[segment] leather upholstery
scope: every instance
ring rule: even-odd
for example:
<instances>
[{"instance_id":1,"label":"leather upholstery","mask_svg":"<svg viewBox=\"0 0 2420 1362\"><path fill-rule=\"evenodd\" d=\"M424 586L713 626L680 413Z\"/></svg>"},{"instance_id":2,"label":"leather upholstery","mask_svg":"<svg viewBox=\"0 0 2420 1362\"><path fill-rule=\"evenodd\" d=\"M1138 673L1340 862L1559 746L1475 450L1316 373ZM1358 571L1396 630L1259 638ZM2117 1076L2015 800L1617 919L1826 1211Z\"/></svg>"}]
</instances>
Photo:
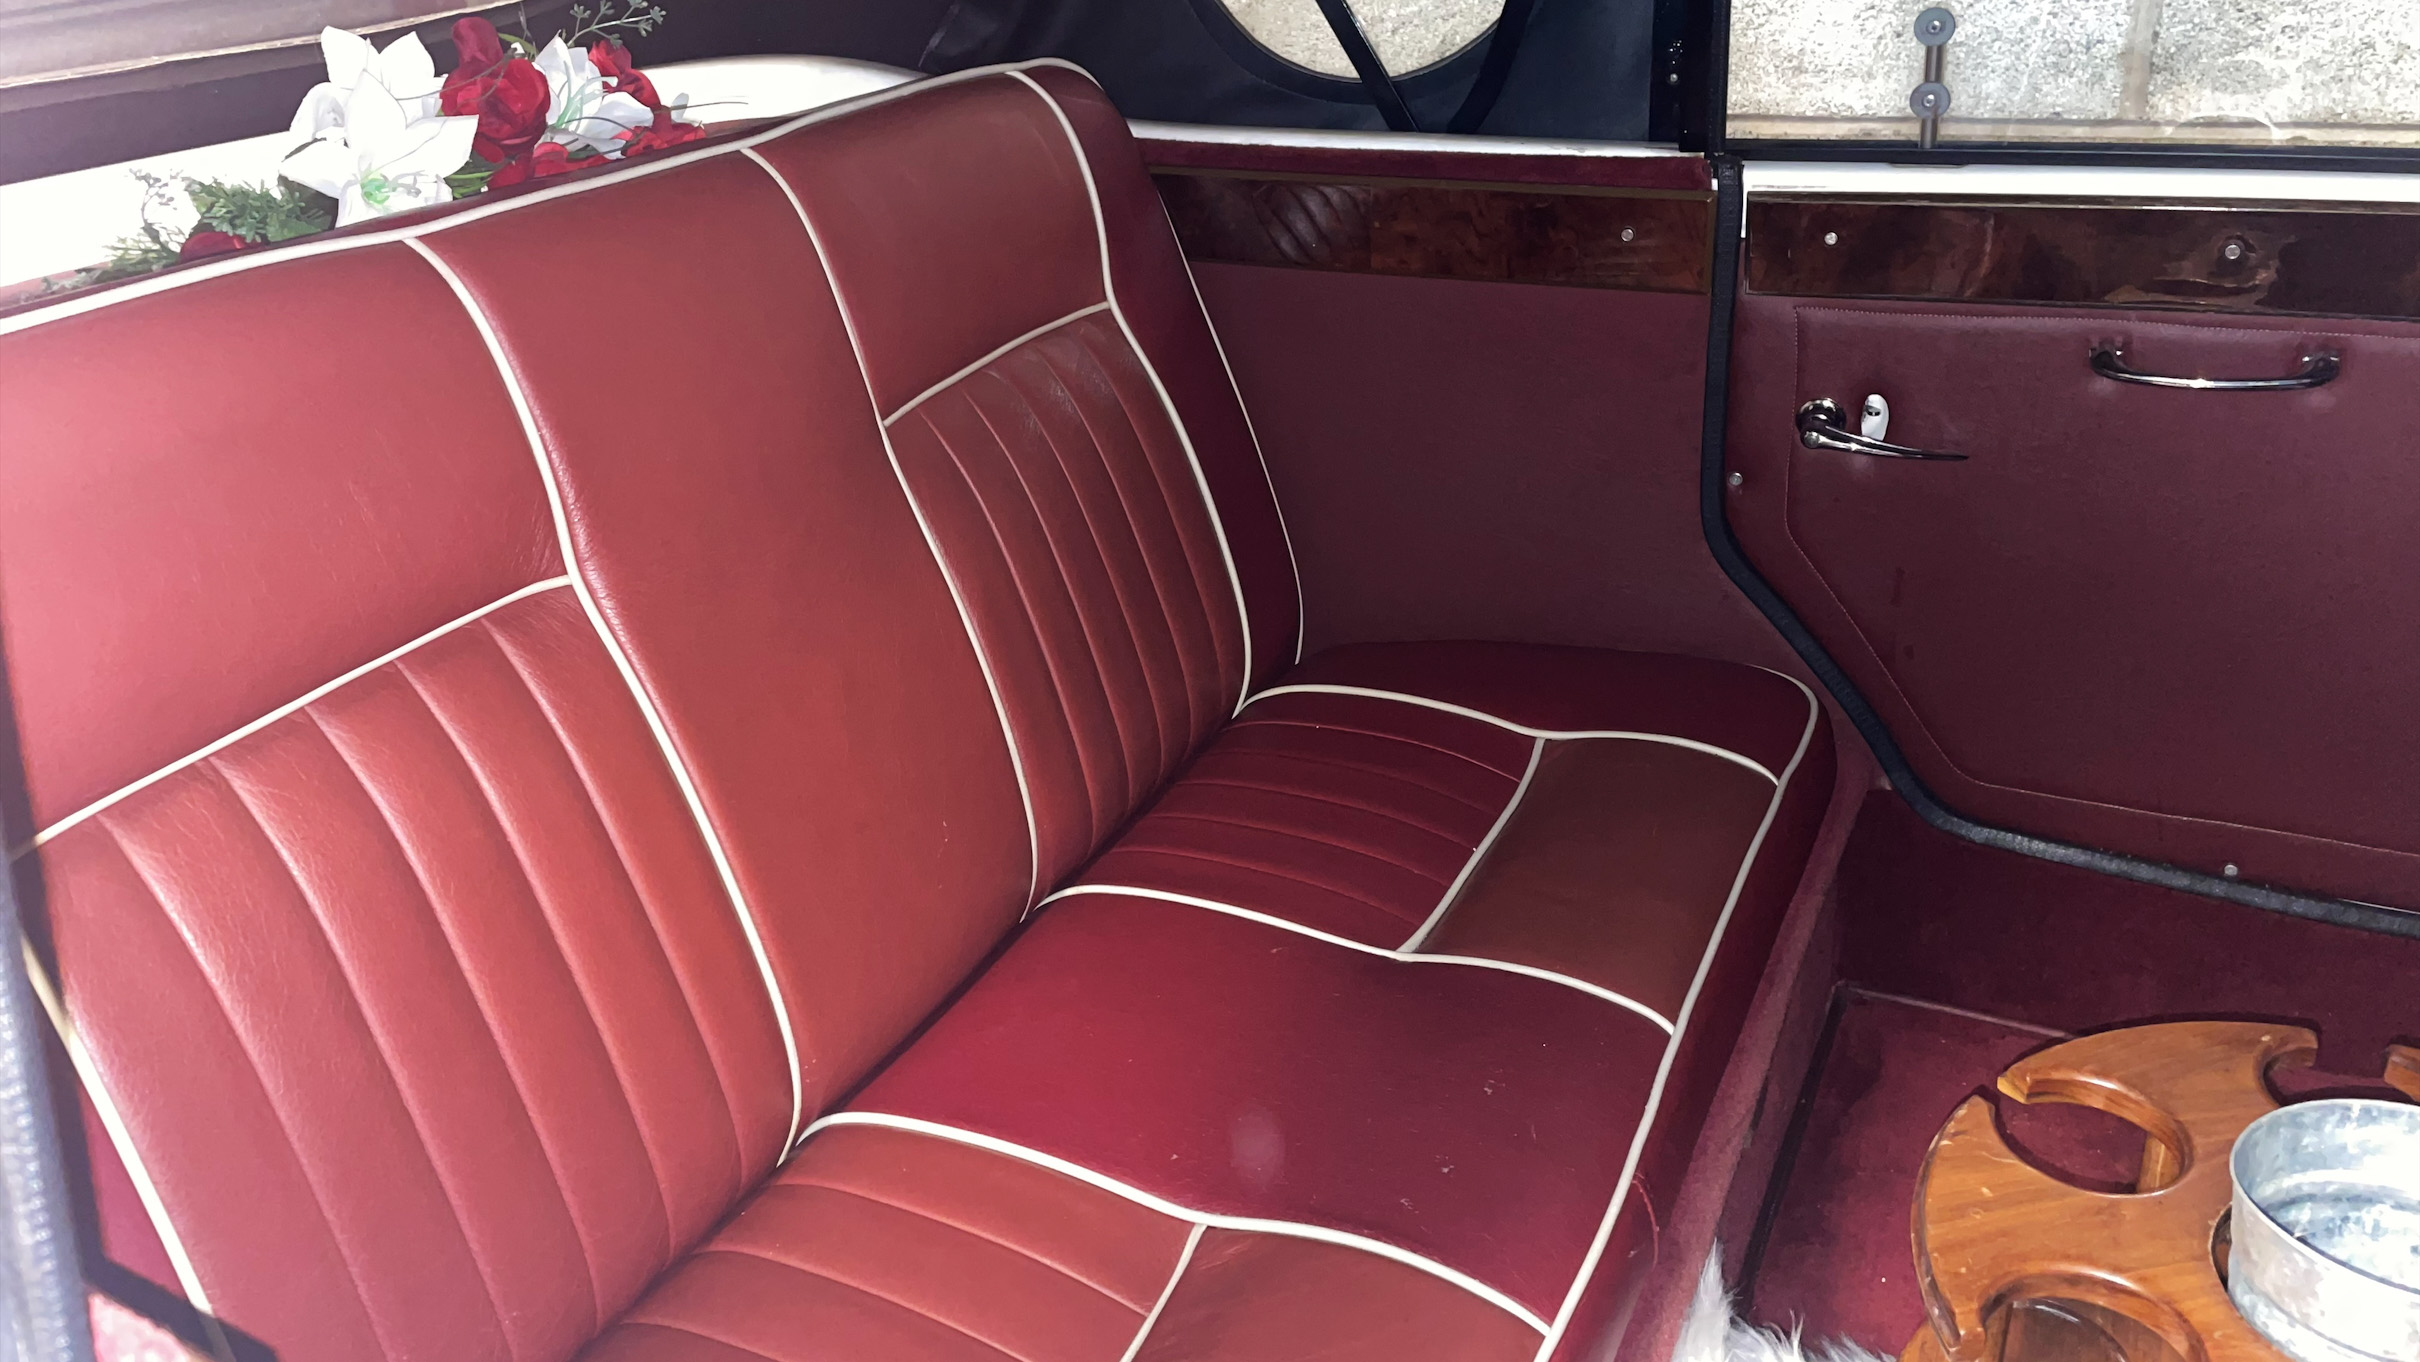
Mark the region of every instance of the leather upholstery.
<instances>
[{"instance_id":1,"label":"leather upholstery","mask_svg":"<svg viewBox=\"0 0 2420 1362\"><path fill-rule=\"evenodd\" d=\"M810 1114L850 1087L972 968L1023 909L1030 881L1026 818L982 673L954 604L886 460L865 387L818 262L780 185L745 158L730 155L466 224L428 239L488 317L542 433L586 580L690 773L764 939L795 1029ZM690 247L617 283L615 305L647 347L647 377L600 401L592 354L561 344L559 308L634 231Z\"/></svg>"},{"instance_id":2,"label":"leather upholstery","mask_svg":"<svg viewBox=\"0 0 2420 1362\"><path fill-rule=\"evenodd\" d=\"M970 1130L1069 1161L1199 1213L1310 1224L1394 1244L1477 1278L1543 1315L1552 1315L1616 1186L1638 1116L1610 1094L1645 1094L1664 1035L1645 1019L1558 984L1491 969L1398 960L1333 945L1231 915L1129 896L1084 895L1061 900L849 1108Z\"/></svg>"},{"instance_id":3,"label":"leather upholstery","mask_svg":"<svg viewBox=\"0 0 2420 1362\"><path fill-rule=\"evenodd\" d=\"M1592 739L1547 743L1525 796L1422 950L1483 956L1552 969L1614 990L1667 1018L1678 1016L1708 942L1774 795L1774 783L1736 763L1670 744L1626 739Z\"/></svg>"},{"instance_id":4,"label":"leather upholstery","mask_svg":"<svg viewBox=\"0 0 2420 1362\"><path fill-rule=\"evenodd\" d=\"M2403 452L2420 408L2420 332L2408 323L1747 296L1741 300L1728 457L1745 480L1728 505L1741 544L1878 711L1920 780L1948 806L1987 824L2308 893L2420 909L2420 789L2405 757L2420 741L2420 543L2408 531L2420 470ZM1798 404L1825 395L1853 405L1877 391L1893 404L1892 440L1968 453L1966 463L1899 463L1799 447L1791 421ZM2092 346L2115 338L2149 372L2227 376L2289 375L2313 348L2341 354L2341 376L2314 390L2247 393L2167 390L2104 380L2087 363Z\"/></svg>"},{"instance_id":5,"label":"leather upholstery","mask_svg":"<svg viewBox=\"0 0 2420 1362\"><path fill-rule=\"evenodd\" d=\"M568 588L555 587L461 628L77 825L43 849L51 939L69 1010L112 1093L214 1309L291 1356L561 1356L612 1318L780 1154L789 1101L780 1047L754 966L651 738Z\"/></svg>"},{"instance_id":6,"label":"leather upholstery","mask_svg":"<svg viewBox=\"0 0 2420 1362\"><path fill-rule=\"evenodd\" d=\"M924 401L891 428L906 485L936 532L940 553L965 596L977 636L998 680L1036 817L1041 884L1055 882L1089 856L1231 713L1242 682L1241 629L1217 538L1175 435L1130 347L1096 312L1022 346Z\"/></svg>"},{"instance_id":7,"label":"leather upholstery","mask_svg":"<svg viewBox=\"0 0 2420 1362\"><path fill-rule=\"evenodd\" d=\"M730 1223L586 1355L589 1361L686 1358L865 1359L1027 1359L1031 1362L1119 1362L1174 1271L1189 1237L1187 1224L1075 1179L945 1140L871 1127L836 1127L820 1133Z\"/></svg>"},{"instance_id":8,"label":"leather upholstery","mask_svg":"<svg viewBox=\"0 0 2420 1362\"><path fill-rule=\"evenodd\" d=\"M1244 906L1368 944L1397 948L1415 936L1457 881L1522 781L1534 741L1484 721L1417 706L1348 696L1296 693L1262 698L1249 705L1159 802L1085 872L1083 883L1149 889Z\"/></svg>"},{"instance_id":9,"label":"leather upholstery","mask_svg":"<svg viewBox=\"0 0 2420 1362\"><path fill-rule=\"evenodd\" d=\"M1247 609L1253 663L1250 689L1257 689L1303 656L1302 590L1292 543L1273 490L1256 431L1240 399L1221 344L1211 329L1160 199L1126 122L1082 72L1044 63L1026 74L1053 99L1084 151L1106 238L1107 264L1122 318L1153 363L1174 410L1179 415L1217 512Z\"/></svg>"},{"instance_id":10,"label":"leather upholstery","mask_svg":"<svg viewBox=\"0 0 2420 1362\"><path fill-rule=\"evenodd\" d=\"M1830 749L1796 687L1770 675L1689 660L1481 644L1352 649L1294 666L1300 625L1283 528L1224 368L1115 110L1074 72L1052 67L928 82L855 111L290 255L248 255L0 324L0 606L38 847L16 861L103 1145L91 1191L157 1235L109 1238L239 1333L297 1359L479 1359L1518 1357L1608 1344L1823 808ZM1089 891L1019 914L1097 857ZM677 244L594 280L632 238ZM784 1164L792 1133L857 1090Z\"/></svg>"},{"instance_id":11,"label":"leather upholstery","mask_svg":"<svg viewBox=\"0 0 2420 1362\"><path fill-rule=\"evenodd\" d=\"M1258 1362L1277 1357L1316 1358L1323 1362L1392 1362L1396 1359L1430 1358L1469 1362L1518 1362L1536 1354L1536 1337L1511 1317L1456 1289L1390 1260L1319 1241L1212 1229L1206 1233L1139 1352L1135 1362Z\"/></svg>"}]
</instances>

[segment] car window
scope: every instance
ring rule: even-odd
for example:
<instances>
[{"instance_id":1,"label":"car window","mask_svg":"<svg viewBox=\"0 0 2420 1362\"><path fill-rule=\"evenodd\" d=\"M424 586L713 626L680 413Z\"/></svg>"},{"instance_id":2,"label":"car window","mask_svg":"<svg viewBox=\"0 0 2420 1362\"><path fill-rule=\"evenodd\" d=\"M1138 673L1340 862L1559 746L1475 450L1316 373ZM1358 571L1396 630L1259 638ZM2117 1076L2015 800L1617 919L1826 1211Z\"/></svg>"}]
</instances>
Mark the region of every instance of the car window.
<instances>
[{"instance_id":1,"label":"car window","mask_svg":"<svg viewBox=\"0 0 2420 1362\"><path fill-rule=\"evenodd\" d=\"M1422 70L1450 58L1486 34L1502 10L1502 0L1351 0L1351 9L1374 50L1392 74L1403 75ZM1280 59L1318 73L1350 79L1355 73L1316 0L1219 0L1242 30Z\"/></svg>"},{"instance_id":2,"label":"car window","mask_svg":"<svg viewBox=\"0 0 2420 1362\"><path fill-rule=\"evenodd\" d=\"M2187 142L2249 147L2336 146L2420 147L2420 5L2410 0L1949 0L1955 28L1943 50L1942 82L1950 97L1937 134L1942 143ZM1732 138L1914 140L1920 123L1909 102L1924 73L1924 49L1915 31L1921 5L1902 0L1733 0L1728 132Z\"/></svg>"}]
</instances>

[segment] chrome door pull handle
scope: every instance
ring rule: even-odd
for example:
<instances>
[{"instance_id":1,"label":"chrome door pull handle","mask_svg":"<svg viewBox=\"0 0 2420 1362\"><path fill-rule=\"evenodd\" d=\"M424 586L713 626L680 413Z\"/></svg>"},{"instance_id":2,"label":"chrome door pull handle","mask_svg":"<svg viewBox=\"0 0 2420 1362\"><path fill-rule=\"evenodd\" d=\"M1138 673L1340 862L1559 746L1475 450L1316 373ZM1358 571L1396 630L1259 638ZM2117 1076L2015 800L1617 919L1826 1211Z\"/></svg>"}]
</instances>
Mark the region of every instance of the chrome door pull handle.
<instances>
[{"instance_id":1,"label":"chrome door pull handle","mask_svg":"<svg viewBox=\"0 0 2420 1362\"><path fill-rule=\"evenodd\" d=\"M2218 391L2270 391L2308 389L2322 386L2337 377L2341 368L2339 354L2320 349L2303 355L2299 372L2279 377L2252 379L2220 379L2153 374L2134 369L2125 364L2124 349L2114 342L2095 343L2090 352L2090 367L2101 377L2120 382L2167 388Z\"/></svg>"},{"instance_id":2,"label":"chrome door pull handle","mask_svg":"<svg viewBox=\"0 0 2420 1362\"><path fill-rule=\"evenodd\" d=\"M1928 461L1965 461L1966 454L1926 450L1894 444L1862 435L1849 428L1844 410L1835 400L1819 397L1804 404L1797 411L1796 424L1801 444L1809 449L1829 449L1885 458Z\"/></svg>"}]
</instances>

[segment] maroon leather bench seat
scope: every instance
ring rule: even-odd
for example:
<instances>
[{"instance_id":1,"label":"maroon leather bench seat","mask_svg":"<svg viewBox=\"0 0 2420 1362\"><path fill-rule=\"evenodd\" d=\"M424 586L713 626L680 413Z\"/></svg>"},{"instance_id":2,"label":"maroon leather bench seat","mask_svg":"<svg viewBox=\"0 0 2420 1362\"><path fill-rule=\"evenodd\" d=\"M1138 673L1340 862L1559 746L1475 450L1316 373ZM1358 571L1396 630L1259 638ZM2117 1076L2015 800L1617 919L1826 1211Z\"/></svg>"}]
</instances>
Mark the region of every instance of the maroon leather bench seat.
<instances>
[{"instance_id":1,"label":"maroon leather bench seat","mask_svg":"<svg viewBox=\"0 0 2420 1362\"><path fill-rule=\"evenodd\" d=\"M296 1359L1482 1359L1593 1355L1618 1333L1831 788L1822 712L1786 677L1694 660L1503 644L1372 644L1304 660L1290 548L1246 419L1122 120L1080 72L1046 64L929 82L761 135L287 251L220 261L0 322L0 605L25 783L20 852L44 994L86 1100L82 1142L106 1256L194 1305L213 1346Z\"/></svg>"}]
</instances>

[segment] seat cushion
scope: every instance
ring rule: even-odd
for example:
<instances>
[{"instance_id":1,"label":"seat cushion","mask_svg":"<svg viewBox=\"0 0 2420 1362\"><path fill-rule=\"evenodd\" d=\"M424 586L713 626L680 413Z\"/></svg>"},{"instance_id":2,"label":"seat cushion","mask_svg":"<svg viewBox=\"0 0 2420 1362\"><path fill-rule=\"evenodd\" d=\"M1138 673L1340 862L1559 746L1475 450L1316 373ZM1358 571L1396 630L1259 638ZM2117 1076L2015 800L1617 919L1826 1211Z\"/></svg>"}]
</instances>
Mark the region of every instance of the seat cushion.
<instances>
[{"instance_id":1,"label":"seat cushion","mask_svg":"<svg viewBox=\"0 0 2420 1362\"><path fill-rule=\"evenodd\" d=\"M825 1128L731 1222L583 1355L587 1362L1107 1362L1313 1357L1351 1361L1515 1362L1535 1352L1535 1332L1464 1290L1387 1257L1297 1236L1210 1227L1032 1162L954 1140L867 1124Z\"/></svg>"},{"instance_id":2,"label":"seat cushion","mask_svg":"<svg viewBox=\"0 0 2420 1362\"><path fill-rule=\"evenodd\" d=\"M975 1133L1070 1162L1196 1213L1310 1226L1403 1251L1467 1279L1534 1318L1551 1317L1584 1258L1603 1208L1622 1182L1640 1111L1667 1037L1653 1022L1561 985L1501 970L1347 948L1245 918L1147 898L1089 894L1059 902L836 1119L902 1118Z\"/></svg>"},{"instance_id":3,"label":"seat cushion","mask_svg":"<svg viewBox=\"0 0 2420 1362\"><path fill-rule=\"evenodd\" d=\"M1671 1027L1755 862L1803 860L1810 825L1767 847L1773 822L1792 796L1820 811L1829 771L1821 710L1798 682L1753 668L1664 655L1507 644L1361 644L1318 656L1254 698L1195 764L1066 893L1134 890L1231 906L1387 950L1493 959L1539 969L1618 996Z\"/></svg>"}]
</instances>

